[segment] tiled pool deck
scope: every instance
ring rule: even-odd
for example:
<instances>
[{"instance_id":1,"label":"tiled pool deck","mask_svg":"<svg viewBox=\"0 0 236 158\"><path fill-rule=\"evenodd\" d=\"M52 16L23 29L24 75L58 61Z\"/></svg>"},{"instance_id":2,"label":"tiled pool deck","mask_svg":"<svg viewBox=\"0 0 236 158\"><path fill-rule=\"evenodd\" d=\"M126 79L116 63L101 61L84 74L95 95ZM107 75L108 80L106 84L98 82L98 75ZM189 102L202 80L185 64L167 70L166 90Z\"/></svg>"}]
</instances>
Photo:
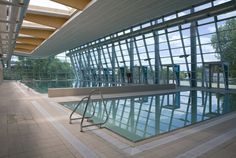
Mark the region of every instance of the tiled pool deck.
<instances>
[{"instance_id":1,"label":"tiled pool deck","mask_svg":"<svg viewBox=\"0 0 236 158\"><path fill-rule=\"evenodd\" d=\"M78 157L105 157L109 158L132 157L153 157L157 158L178 157L183 157L190 158L194 157L219 158L223 157L225 158L236 157L236 113L231 113L219 118L212 119L196 125L185 128L179 130L137 143L131 143L105 129L93 128L81 133L79 127L80 125L78 121L72 125L68 123L69 111L58 104L57 102L73 101L82 98L80 97L49 98L45 95L39 94L16 82L5 81L0 87L0 158L10 158L17 157L28 158L26 157L35 158L40 157L44 158L59 157L63 158ZM117 96L128 95L126 94L115 95Z\"/></svg>"}]
</instances>

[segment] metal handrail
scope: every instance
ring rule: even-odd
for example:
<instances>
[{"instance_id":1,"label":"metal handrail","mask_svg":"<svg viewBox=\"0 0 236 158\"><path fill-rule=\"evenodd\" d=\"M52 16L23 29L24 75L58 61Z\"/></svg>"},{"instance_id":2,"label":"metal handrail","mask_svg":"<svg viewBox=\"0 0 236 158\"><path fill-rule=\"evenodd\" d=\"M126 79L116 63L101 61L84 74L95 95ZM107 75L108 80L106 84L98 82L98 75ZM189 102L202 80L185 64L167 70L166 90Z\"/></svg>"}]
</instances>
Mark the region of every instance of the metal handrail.
<instances>
[{"instance_id":1,"label":"metal handrail","mask_svg":"<svg viewBox=\"0 0 236 158\"><path fill-rule=\"evenodd\" d=\"M72 122L70 121L75 120L82 119L82 117L72 118L73 114L74 114L81 103L82 103L86 98L88 103L88 98L90 97L87 96L83 98L82 98L80 102L77 104L75 108L72 112L69 117L69 121L70 125ZM93 116L95 112L95 108L93 105L93 112L92 116L88 117L85 118L89 118L93 117Z\"/></svg>"},{"instance_id":2,"label":"metal handrail","mask_svg":"<svg viewBox=\"0 0 236 158\"><path fill-rule=\"evenodd\" d=\"M89 95L83 98L82 99L77 105L73 111L72 112L70 116L70 122L69 122L71 125L71 121L74 120L81 119L81 129L80 131L82 132L84 127L95 126L95 125L100 126L100 129L102 125L106 123L109 117L108 118L109 114L108 116L106 101L105 103L104 98L100 90L101 89L94 89L96 90L92 90L89 94ZM102 102L104 106L104 110L106 114L106 119L102 122L96 123L85 125L83 125L85 117L86 119L90 119L94 116L95 112L95 108L92 102L93 110L93 112L91 116L87 117L85 116L87 111L88 106L91 99L91 96L95 94L97 92L99 92ZM87 100L84 110L82 117L74 118L72 118L72 116L80 105L86 98Z\"/></svg>"}]
</instances>

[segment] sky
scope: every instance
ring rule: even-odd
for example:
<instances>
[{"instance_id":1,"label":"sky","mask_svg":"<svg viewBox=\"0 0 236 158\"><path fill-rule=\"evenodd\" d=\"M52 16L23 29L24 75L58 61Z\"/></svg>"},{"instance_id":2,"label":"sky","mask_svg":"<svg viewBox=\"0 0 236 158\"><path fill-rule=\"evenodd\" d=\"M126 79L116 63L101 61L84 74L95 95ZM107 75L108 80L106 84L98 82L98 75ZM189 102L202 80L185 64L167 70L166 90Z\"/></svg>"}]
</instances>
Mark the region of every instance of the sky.
<instances>
[{"instance_id":1,"label":"sky","mask_svg":"<svg viewBox=\"0 0 236 158\"><path fill-rule=\"evenodd\" d=\"M65 10L70 10L71 8L67 6L61 4L48 0L30 0L30 4L28 5L33 5L45 7L54 8Z\"/></svg>"}]
</instances>

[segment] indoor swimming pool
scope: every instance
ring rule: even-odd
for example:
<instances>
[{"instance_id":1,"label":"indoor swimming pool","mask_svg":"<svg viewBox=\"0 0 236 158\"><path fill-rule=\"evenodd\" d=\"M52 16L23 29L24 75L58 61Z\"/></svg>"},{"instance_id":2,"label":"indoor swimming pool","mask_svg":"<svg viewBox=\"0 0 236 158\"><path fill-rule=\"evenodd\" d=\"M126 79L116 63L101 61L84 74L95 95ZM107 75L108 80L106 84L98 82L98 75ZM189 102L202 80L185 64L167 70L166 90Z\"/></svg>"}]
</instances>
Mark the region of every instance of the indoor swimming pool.
<instances>
[{"instance_id":1,"label":"indoor swimming pool","mask_svg":"<svg viewBox=\"0 0 236 158\"><path fill-rule=\"evenodd\" d=\"M173 93L153 95L149 96L138 96L119 98L105 99L104 101L106 105L108 113L108 121L102 126L121 136L133 142L141 141L161 134L199 122L215 117L228 113L236 110L236 103L234 98L236 94L224 93L216 93L204 91L182 91ZM106 117L104 106L101 100L92 99L89 104L86 116L93 114L93 109L91 105L94 105L95 109L95 113L91 120L94 122L98 122L105 119ZM78 103L74 102L69 102L67 103L62 103L63 106L69 109L73 110ZM82 113L85 106L85 102L82 102L77 111L80 115Z\"/></svg>"}]
</instances>

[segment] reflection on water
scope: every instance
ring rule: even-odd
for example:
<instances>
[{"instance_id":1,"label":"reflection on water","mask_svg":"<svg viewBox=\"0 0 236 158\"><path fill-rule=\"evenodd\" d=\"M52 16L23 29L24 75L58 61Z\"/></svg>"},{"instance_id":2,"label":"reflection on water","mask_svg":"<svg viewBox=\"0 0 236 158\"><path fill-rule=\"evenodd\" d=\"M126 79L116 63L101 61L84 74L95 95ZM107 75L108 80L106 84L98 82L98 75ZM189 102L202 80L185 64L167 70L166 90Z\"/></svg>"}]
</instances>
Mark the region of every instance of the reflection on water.
<instances>
[{"instance_id":1,"label":"reflection on water","mask_svg":"<svg viewBox=\"0 0 236 158\"><path fill-rule=\"evenodd\" d=\"M121 98L109 99L106 100L107 104L107 108L109 113L109 120L104 126L114 132L132 141L138 141L180 128L198 122L230 112L236 110L236 103L233 102L234 95L228 93L224 94L215 93L200 91L185 91L181 92L159 95ZM93 121L104 119L106 115L103 108L101 102L97 100L94 100L89 103L95 105L96 109L95 115ZM73 109L78 103L64 103L63 105L69 109ZM78 109L79 113L83 112L84 104L83 102ZM92 106L89 106L88 113L92 113Z\"/></svg>"},{"instance_id":2,"label":"reflection on water","mask_svg":"<svg viewBox=\"0 0 236 158\"><path fill-rule=\"evenodd\" d=\"M53 80L55 81L48 81L38 80L34 80L30 82L22 82L25 84L29 87L33 89L38 92L42 93L46 93L48 92L48 88L60 88L73 87L74 81L72 80L62 81L58 80L60 81Z\"/></svg>"},{"instance_id":3,"label":"reflection on water","mask_svg":"<svg viewBox=\"0 0 236 158\"><path fill-rule=\"evenodd\" d=\"M68 80L32 80L34 81L22 82L25 84L29 87L37 91L38 92L42 93L46 93L48 92L48 88L70 88L89 87L106 87L117 86L121 86L121 84L115 83L94 82L88 81L69 80Z\"/></svg>"}]
</instances>

